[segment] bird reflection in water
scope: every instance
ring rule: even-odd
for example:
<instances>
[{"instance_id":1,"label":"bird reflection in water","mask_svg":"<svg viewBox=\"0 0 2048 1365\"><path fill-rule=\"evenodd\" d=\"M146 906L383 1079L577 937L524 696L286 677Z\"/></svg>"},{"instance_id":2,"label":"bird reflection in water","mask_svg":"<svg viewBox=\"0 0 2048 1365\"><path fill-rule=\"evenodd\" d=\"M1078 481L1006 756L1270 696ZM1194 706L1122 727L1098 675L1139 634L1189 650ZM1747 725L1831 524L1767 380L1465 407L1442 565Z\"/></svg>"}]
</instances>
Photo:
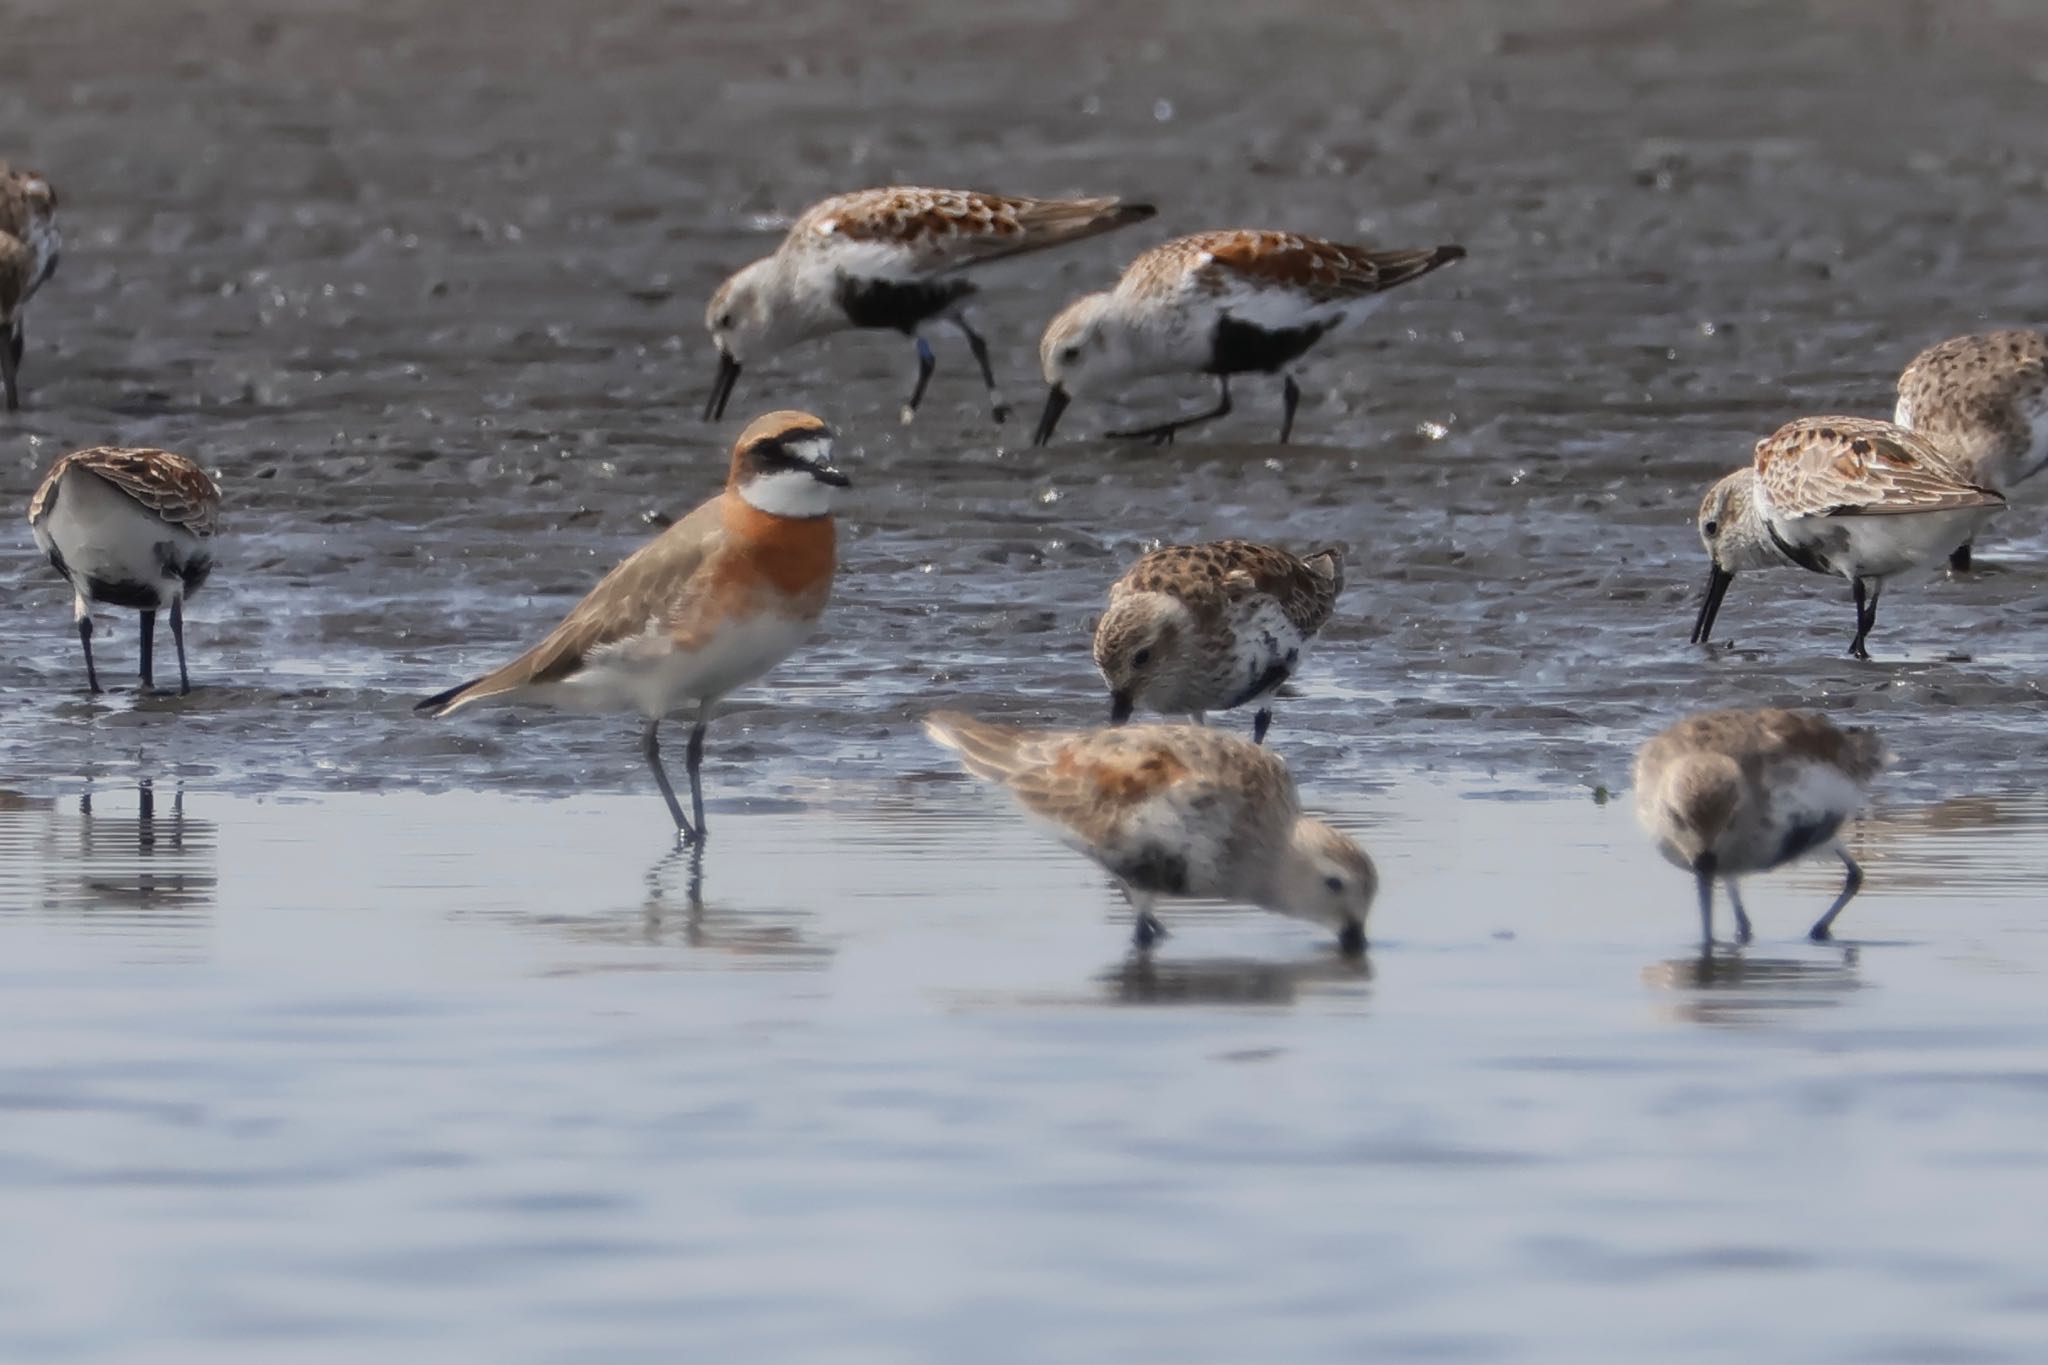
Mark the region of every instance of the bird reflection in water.
<instances>
[{"instance_id":1,"label":"bird reflection in water","mask_svg":"<svg viewBox=\"0 0 2048 1365\"><path fill-rule=\"evenodd\" d=\"M1775 1014L1835 1007L1850 993L1861 989L1858 946L1849 943L1808 957L1758 957L1731 948L1705 949L1694 955L1652 963L1642 970L1643 981L1654 989L1672 993L1673 998L1661 1001L1658 1009L1674 1018L1709 1025L1732 1025L1763 1022Z\"/></svg>"},{"instance_id":2,"label":"bird reflection in water","mask_svg":"<svg viewBox=\"0 0 2048 1365\"><path fill-rule=\"evenodd\" d=\"M1332 951L1290 962L1231 958L1163 960L1153 953L1134 952L1097 978L1109 999L1114 1003L1141 1005L1241 1005L1264 1006L1293 1004L1304 988L1314 990L1365 986L1373 977L1369 954L1351 957Z\"/></svg>"},{"instance_id":3,"label":"bird reflection in water","mask_svg":"<svg viewBox=\"0 0 2048 1365\"><path fill-rule=\"evenodd\" d=\"M707 905L704 899L704 845L700 843L666 850L649 868L645 876L646 896L641 915L641 939L648 944L681 944L692 949L725 954L742 959L769 959L763 966L821 965L833 955L830 947L806 941L797 923L799 912L782 909L737 910Z\"/></svg>"}]
</instances>

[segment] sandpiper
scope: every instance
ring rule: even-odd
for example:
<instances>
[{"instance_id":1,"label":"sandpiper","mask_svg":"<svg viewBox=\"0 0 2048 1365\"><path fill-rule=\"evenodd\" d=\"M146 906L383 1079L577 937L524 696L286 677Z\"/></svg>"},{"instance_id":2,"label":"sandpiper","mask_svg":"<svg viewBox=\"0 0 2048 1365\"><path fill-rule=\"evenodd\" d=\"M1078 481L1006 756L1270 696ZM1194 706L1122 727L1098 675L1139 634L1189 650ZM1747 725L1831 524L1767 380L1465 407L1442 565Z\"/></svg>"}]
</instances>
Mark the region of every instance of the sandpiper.
<instances>
[{"instance_id":1,"label":"sandpiper","mask_svg":"<svg viewBox=\"0 0 2048 1365\"><path fill-rule=\"evenodd\" d=\"M1048 823L1062 840L1116 876L1136 915L1133 943L1145 950L1164 932L1152 909L1159 897L1215 897L1239 900L1334 929L1345 953L1363 953L1366 921L1379 882L1373 862L1352 840L1301 810L1293 782L1279 758L1233 735L1190 726L1144 725L1086 731L1039 731L985 723L955 712L930 714L924 725L932 740L957 752L969 773L1007 788L1028 813Z\"/></svg>"},{"instance_id":2,"label":"sandpiper","mask_svg":"<svg viewBox=\"0 0 2048 1365\"><path fill-rule=\"evenodd\" d=\"M2048 460L2048 335L2035 331L2011 330L1952 338L1921 352L1900 375L1894 421L1932 441L1971 481L2004 493L2040 472ZM1967 541L1951 554L1950 565L1959 571L1970 568L1971 544Z\"/></svg>"},{"instance_id":3,"label":"sandpiper","mask_svg":"<svg viewBox=\"0 0 2048 1365\"><path fill-rule=\"evenodd\" d=\"M25 349L24 315L28 302L54 272L58 264L61 246L55 220L57 198L49 182L38 172L18 170L0 160L0 373L8 411L20 408L18 373Z\"/></svg>"},{"instance_id":4,"label":"sandpiper","mask_svg":"<svg viewBox=\"0 0 2048 1365\"><path fill-rule=\"evenodd\" d=\"M1204 723L1206 712L1256 704L1254 743L1262 743L1271 722L1270 700L1293 673L1309 643L1329 619L1343 584L1342 552L1328 548L1305 558L1242 539L1167 546L1143 556L1110 588L1108 609L1096 624L1093 658L1112 695L1111 723L1124 724L1138 706Z\"/></svg>"},{"instance_id":5,"label":"sandpiper","mask_svg":"<svg viewBox=\"0 0 2048 1365\"><path fill-rule=\"evenodd\" d=\"M1858 625L1848 653L1867 661L1866 642L1887 577L1941 563L1958 545L1966 543L2005 501L2002 495L1967 478L1924 438L1888 421L1839 416L1799 418L1757 443L1754 465L1727 476L1708 489L1697 514L1698 533L1710 557L1710 576L1691 639L1705 644L1728 586L1738 571L1789 564L1846 578L1852 586Z\"/></svg>"},{"instance_id":6,"label":"sandpiper","mask_svg":"<svg viewBox=\"0 0 2048 1365\"><path fill-rule=\"evenodd\" d=\"M646 720L641 747L683 843L695 843L706 834L700 771L706 730L716 701L764 675L805 641L827 604L835 572L834 494L850 482L832 463L832 432L818 417L784 410L757 418L733 446L726 488L620 563L539 644L503 667L417 703L416 711L436 718L480 702L541 704L582 712L635 711ZM696 708L686 759L694 821L686 817L661 762L657 730L662 719L685 705Z\"/></svg>"},{"instance_id":7,"label":"sandpiper","mask_svg":"<svg viewBox=\"0 0 2048 1365\"><path fill-rule=\"evenodd\" d=\"M100 692L92 651L93 627L89 604L96 602L140 611L140 679L144 689L152 688L155 614L167 608L178 657L181 693L190 691L183 627L183 603L209 578L220 500L220 488L196 463L184 456L160 449L96 447L68 453L54 464L32 497L27 514L37 546L74 591L74 614L92 693Z\"/></svg>"},{"instance_id":8,"label":"sandpiper","mask_svg":"<svg viewBox=\"0 0 2048 1365\"><path fill-rule=\"evenodd\" d=\"M1835 839L1841 824L1864 804L1866 789L1888 762L1882 741L1868 728L1839 729L1821 715L1769 708L1720 710L1691 716L1647 741L1638 751L1634 776L1636 814L1666 860L1695 874L1704 943L1712 944L1713 881L1725 882L1740 941L1748 942L1752 931L1738 892L1737 877L1772 869L1814 851L1833 851L1847 872L1841 893L1810 930L1812 940L1828 940L1835 918L1861 886L1862 870Z\"/></svg>"},{"instance_id":9,"label":"sandpiper","mask_svg":"<svg viewBox=\"0 0 2048 1365\"><path fill-rule=\"evenodd\" d=\"M1234 373L1257 372L1283 374L1282 444L1289 441L1301 390L1288 368L1325 336L1372 311L1386 291L1464 257L1461 245L1382 252L1279 231L1221 230L1181 237L1148 250L1133 260L1114 289L1077 298L1052 320L1040 342L1041 365L1050 389L1034 439L1044 445L1071 399L1121 391L1131 379L1145 376L1198 373L1217 377L1219 405L1193 416L1108 435L1115 438L1148 438L1169 442L1178 431L1224 416L1232 410L1229 381Z\"/></svg>"},{"instance_id":10,"label":"sandpiper","mask_svg":"<svg viewBox=\"0 0 2048 1365\"><path fill-rule=\"evenodd\" d=\"M966 310L977 286L961 273L969 267L1086 238L1155 216L1153 206L1108 198L1043 200L958 190L886 187L833 196L812 206L796 220L775 252L739 270L718 288L707 307L706 324L719 352L718 370L703 414L707 420L721 418L743 366L804 341L847 329L894 329L914 339L918 374L901 420L912 421L935 367L935 356L920 330L928 321L946 321L963 334L983 378L996 422L1008 416L992 371L987 346Z\"/></svg>"}]
</instances>

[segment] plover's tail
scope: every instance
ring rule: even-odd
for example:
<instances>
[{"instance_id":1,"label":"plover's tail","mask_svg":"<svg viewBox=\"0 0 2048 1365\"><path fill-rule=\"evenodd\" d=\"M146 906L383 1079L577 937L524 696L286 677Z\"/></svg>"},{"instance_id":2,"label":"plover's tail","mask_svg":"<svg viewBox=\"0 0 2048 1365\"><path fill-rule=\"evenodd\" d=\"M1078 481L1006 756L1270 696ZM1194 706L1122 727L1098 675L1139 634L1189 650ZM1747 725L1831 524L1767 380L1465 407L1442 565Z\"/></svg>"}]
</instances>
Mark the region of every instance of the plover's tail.
<instances>
[{"instance_id":1,"label":"plover's tail","mask_svg":"<svg viewBox=\"0 0 2048 1365\"><path fill-rule=\"evenodd\" d=\"M471 702L483 699L476 691L488 679L479 677L464 682L417 702L413 708L416 714L438 719Z\"/></svg>"},{"instance_id":2,"label":"plover's tail","mask_svg":"<svg viewBox=\"0 0 2048 1365\"><path fill-rule=\"evenodd\" d=\"M1020 750L1031 733L1014 727L991 724L957 712L934 712L925 717L924 725L927 735L935 742L956 752L970 773L985 780L1003 782L1020 770Z\"/></svg>"},{"instance_id":3,"label":"plover's tail","mask_svg":"<svg viewBox=\"0 0 2048 1365\"><path fill-rule=\"evenodd\" d=\"M1083 239L1155 217L1158 209L1149 203L1131 203L1115 197L1062 200L1007 198L1001 201L1002 214L1018 229L1014 236L992 242L989 250L977 253L967 264L980 264Z\"/></svg>"}]
</instances>

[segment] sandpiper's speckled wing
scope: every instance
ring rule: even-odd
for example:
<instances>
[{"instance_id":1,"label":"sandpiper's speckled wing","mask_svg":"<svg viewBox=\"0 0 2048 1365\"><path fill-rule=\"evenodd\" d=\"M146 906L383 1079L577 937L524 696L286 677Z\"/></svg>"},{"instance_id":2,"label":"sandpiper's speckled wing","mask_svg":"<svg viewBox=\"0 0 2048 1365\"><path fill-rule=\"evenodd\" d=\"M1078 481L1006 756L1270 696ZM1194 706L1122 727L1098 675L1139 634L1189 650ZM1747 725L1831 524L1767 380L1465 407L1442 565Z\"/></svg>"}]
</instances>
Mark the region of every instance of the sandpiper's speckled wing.
<instances>
[{"instance_id":1,"label":"sandpiper's speckled wing","mask_svg":"<svg viewBox=\"0 0 2048 1365\"><path fill-rule=\"evenodd\" d=\"M1381 251L1285 232L1266 230L1223 230L1194 234L1161 244L1140 256L1126 271L1125 288L1140 294L1242 295L1247 292L1290 295L1309 304L1326 304L1362 298L1415 279L1467 254L1460 245Z\"/></svg>"},{"instance_id":2,"label":"sandpiper's speckled wing","mask_svg":"<svg viewBox=\"0 0 2048 1365\"><path fill-rule=\"evenodd\" d=\"M28 276L18 298L0 300L8 308L25 302L56 270L59 254L59 241L55 225L56 193L46 178L36 171L15 168L0 160L0 234L11 236L29 248Z\"/></svg>"},{"instance_id":3,"label":"sandpiper's speckled wing","mask_svg":"<svg viewBox=\"0 0 2048 1365\"><path fill-rule=\"evenodd\" d=\"M1757 443L1755 461L1757 480L1774 513L1784 517L1904 514L2003 505L2002 495L1971 483L1924 437L1883 420L1837 416L1798 418Z\"/></svg>"},{"instance_id":4,"label":"sandpiper's speckled wing","mask_svg":"<svg viewBox=\"0 0 2048 1365\"><path fill-rule=\"evenodd\" d=\"M1275 598L1291 624L1306 637L1314 634L1328 621L1343 583L1341 553L1333 549L1321 551L1306 560L1274 547L1236 539L1197 544L1166 546L1143 557L1112 588L1112 598L1121 591L1170 593L1194 604L1240 600L1253 594Z\"/></svg>"},{"instance_id":5,"label":"sandpiper's speckled wing","mask_svg":"<svg viewBox=\"0 0 2048 1365\"><path fill-rule=\"evenodd\" d=\"M1835 767L1860 784L1873 780L1891 760L1877 732L1867 727L1840 728L1820 714L1772 708L1734 708L1696 714L1666 729L1643 746L1638 755L1635 780L1639 789L1654 786L1663 770L1674 761L1689 754L1712 753L1736 760L1754 780L1765 766L1788 760L1820 762Z\"/></svg>"},{"instance_id":6,"label":"sandpiper's speckled wing","mask_svg":"<svg viewBox=\"0 0 2048 1365\"><path fill-rule=\"evenodd\" d=\"M1151 205L1126 203L1113 197L1066 200L1045 200L948 189L889 187L833 196L811 207L791 226L783 251L833 250L859 262L853 272L873 278L908 278L946 272L1081 239L1152 217L1156 211Z\"/></svg>"},{"instance_id":7,"label":"sandpiper's speckled wing","mask_svg":"<svg viewBox=\"0 0 2048 1365\"><path fill-rule=\"evenodd\" d=\"M28 518L32 525L40 522L55 504L63 476L74 469L84 469L108 481L165 520L201 537L211 537L216 531L220 497L219 487L196 463L181 455L161 449L98 447L71 452L53 466L30 500Z\"/></svg>"},{"instance_id":8,"label":"sandpiper's speckled wing","mask_svg":"<svg viewBox=\"0 0 2048 1365\"><path fill-rule=\"evenodd\" d=\"M718 497L702 504L616 566L545 638L523 655L481 679L469 692L478 699L523 686L559 681L575 674L592 652L645 634L655 625L671 626L687 616L695 594L706 586L698 572L715 549L721 532L722 511Z\"/></svg>"},{"instance_id":9,"label":"sandpiper's speckled wing","mask_svg":"<svg viewBox=\"0 0 2048 1365\"><path fill-rule=\"evenodd\" d=\"M2022 329L1953 337L1919 353L1898 379L1895 421L1934 441L1950 457L1978 477L2018 479L2031 475L2037 423L2048 422L2048 334Z\"/></svg>"},{"instance_id":10,"label":"sandpiper's speckled wing","mask_svg":"<svg viewBox=\"0 0 2048 1365\"><path fill-rule=\"evenodd\" d=\"M1184 807L1210 803L1240 807L1281 822L1299 812L1298 799L1284 764L1270 753L1219 731L1192 726L1130 726L1091 731L1032 731L978 721L958 713L940 712L927 717L926 729L936 741L958 752L969 772L1007 787L1028 811L1070 832L1082 843L1097 851L1113 848L1147 813L1147 807L1167 796Z\"/></svg>"}]
</instances>

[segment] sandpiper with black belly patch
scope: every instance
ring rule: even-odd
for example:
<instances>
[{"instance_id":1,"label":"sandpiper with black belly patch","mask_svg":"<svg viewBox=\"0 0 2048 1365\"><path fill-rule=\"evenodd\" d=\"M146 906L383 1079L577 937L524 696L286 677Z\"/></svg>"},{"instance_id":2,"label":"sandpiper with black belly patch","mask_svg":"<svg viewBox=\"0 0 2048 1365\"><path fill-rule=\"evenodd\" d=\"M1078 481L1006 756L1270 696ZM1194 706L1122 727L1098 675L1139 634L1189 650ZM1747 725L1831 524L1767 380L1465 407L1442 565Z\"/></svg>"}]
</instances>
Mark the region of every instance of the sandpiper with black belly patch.
<instances>
[{"instance_id":1,"label":"sandpiper with black belly patch","mask_svg":"<svg viewBox=\"0 0 2048 1365\"><path fill-rule=\"evenodd\" d=\"M921 330L932 321L946 322L963 334L984 380L995 421L1004 421L1008 410L999 393L986 344L966 310L978 287L961 272L1001 259L1080 240L1155 216L1153 206L1108 198L1045 200L958 190L894 187L840 194L810 207L796 220L775 252L741 269L718 288L706 309L706 324L719 353L718 369L704 413L707 420L721 417L743 367L802 342L844 330L894 330L914 339L918 365L914 387L901 413L910 422L925 394L936 360Z\"/></svg>"},{"instance_id":2,"label":"sandpiper with black belly patch","mask_svg":"<svg viewBox=\"0 0 2048 1365\"><path fill-rule=\"evenodd\" d=\"M2004 494L2038 474L2048 463L2048 336L2038 331L2012 330L1952 338L1925 350L1910 363L1898 379L1894 422L1927 438L1972 481ZM1970 568L1972 547L1967 541L1951 554L1950 565L1960 571Z\"/></svg>"},{"instance_id":3,"label":"sandpiper with black belly patch","mask_svg":"<svg viewBox=\"0 0 2048 1365\"><path fill-rule=\"evenodd\" d=\"M1206 712L1256 704L1253 743L1262 743L1271 721L1270 699L1296 670L1311 640L1329 619L1343 584L1342 552L1329 548L1306 557L1239 539L1199 544L1167 546L1143 556L1110 588L1109 605L1094 630L1093 657L1112 695L1112 723L1123 724L1137 707L1204 722Z\"/></svg>"},{"instance_id":4,"label":"sandpiper with black belly patch","mask_svg":"<svg viewBox=\"0 0 2048 1365\"><path fill-rule=\"evenodd\" d=\"M818 417L784 410L756 419L734 444L725 488L619 564L535 647L501 668L421 701L414 709L435 718L484 702L546 705L581 712L633 712L645 719L641 748L683 842L698 842L706 834L700 768L714 703L770 671L809 637L829 598L837 563L833 501L850 480L832 464L833 434ZM657 728L663 718L685 706L695 711L686 757L692 808L687 817L661 763Z\"/></svg>"},{"instance_id":5,"label":"sandpiper with black belly patch","mask_svg":"<svg viewBox=\"0 0 2048 1365\"><path fill-rule=\"evenodd\" d=\"M928 716L924 725L932 740L956 752L970 774L1006 788L1028 813L1117 878L1135 914L1134 944L1148 950L1163 931L1152 909L1161 897L1214 897L1241 901L1334 930L1345 953L1363 953L1366 921L1378 888L1377 870L1354 841L1303 811L1286 766L1269 751L1219 731L1190 726L1144 725L1086 731L1040 731L986 723L955 712Z\"/></svg>"},{"instance_id":6,"label":"sandpiper with black belly patch","mask_svg":"<svg viewBox=\"0 0 2048 1365\"><path fill-rule=\"evenodd\" d=\"M1229 379L1239 373L1281 373L1283 380L1282 444L1290 440L1300 391L1289 367L1325 337L1372 312L1387 290L1424 276L1466 255L1461 245L1382 251L1278 231L1225 229L1178 238L1146 251L1131 263L1113 289L1078 298L1052 320L1040 342L1041 365L1049 390L1034 441L1045 445L1071 399L1118 393L1133 379L1152 375L1201 374L1216 377L1220 394L1216 408L1188 417L1110 434L1114 437L1170 441L1177 432L1225 416L1232 410Z\"/></svg>"},{"instance_id":7,"label":"sandpiper with black belly patch","mask_svg":"<svg viewBox=\"0 0 2048 1365\"><path fill-rule=\"evenodd\" d=\"M191 691L184 640L184 602L205 583L211 571L221 492L212 479L188 457L160 449L97 447L69 453L54 464L32 497L27 515L38 547L73 588L75 617L91 691L100 692L93 655L92 602L140 612L140 677L143 688L152 688L155 614L167 608L178 657L181 693Z\"/></svg>"},{"instance_id":8,"label":"sandpiper with black belly patch","mask_svg":"<svg viewBox=\"0 0 2048 1365\"><path fill-rule=\"evenodd\" d=\"M0 385L8 411L20 408L19 373L26 347L25 314L29 301L57 270L61 246L56 224L57 197L48 180L39 173L15 168L0 160Z\"/></svg>"},{"instance_id":9,"label":"sandpiper with black belly patch","mask_svg":"<svg viewBox=\"0 0 2048 1365\"><path fill-rule=\"evenodd\" d=\"M1667 860L1695 875L1703 943L1712 944L1713 885L1725 884L1740 941L1748 942L1753 931L1739 895L1737 877L1772 869L1813 852L1832 851L1846 867L1840 894L1808 932L1816 942L1830 938L1836 917L1861 886L1863 871L1836 839L1842 823L1863 806L1867 788L1889 761L1878 735L1866 728L1840 729L1821 715L1769 708L1720 710L1689 717L1647 741L1638 752L1634 774L1636 817Z\"/></svg>"},{"instance_id":10,"label":"sandpiper with black belly patch","mask_svg":"<svg viewBox=\"0 0 2048 1365\"><path fill-rule=\"evenodd\" d=\"M1754 464L1721 479L1706 492L1696 517L1699 536L1710 557L1710 576L1691 637L1695 644L1706 643L1729 585L1738 571L1789 565L1848 579L1858 618L1849 653L1867 661L1866 643L1888 577L1941 564L1954 549L1972 539L1988 517L2006 504L2001 493L1973 482L1923 437L1887 421L1840 416L1799 418L1757 443Z\"/></svg>"}]
</instances>

